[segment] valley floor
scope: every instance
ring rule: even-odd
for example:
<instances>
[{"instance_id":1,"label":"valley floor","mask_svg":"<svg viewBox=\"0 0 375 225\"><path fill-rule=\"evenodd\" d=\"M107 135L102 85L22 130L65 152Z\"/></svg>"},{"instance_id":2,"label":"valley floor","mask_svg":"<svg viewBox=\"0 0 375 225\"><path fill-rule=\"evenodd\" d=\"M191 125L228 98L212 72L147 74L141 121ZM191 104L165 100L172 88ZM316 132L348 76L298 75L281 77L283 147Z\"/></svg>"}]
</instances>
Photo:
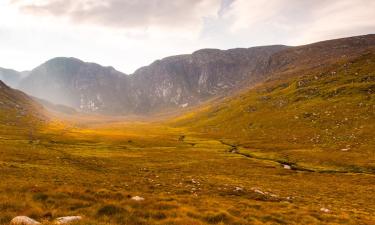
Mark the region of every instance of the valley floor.
<instances>
[{"instance_id":1,"label":"valley floor","mask_svg":"<svg viewBox=\"0 0 375 225\"><path fill-rule=\"evenodd\" d=\"M8 224L13 217L20 215L26 215L40 221L46 221L61 216L79 215L83 217L81 224L260 224L375 224L375 202L374 198L375 174L369 173L344 173L300 170L263 157L249 157L249 150L238 149L219 140L206 138L181 128L174 128L154 123L129 123L106 126L94 125L84 128L72 127L56 123L33 135L14 135L10 132L0 133L0 224ZM143 201L132 200L134 196L143 197Z\"/></svg>"}]
</instances>

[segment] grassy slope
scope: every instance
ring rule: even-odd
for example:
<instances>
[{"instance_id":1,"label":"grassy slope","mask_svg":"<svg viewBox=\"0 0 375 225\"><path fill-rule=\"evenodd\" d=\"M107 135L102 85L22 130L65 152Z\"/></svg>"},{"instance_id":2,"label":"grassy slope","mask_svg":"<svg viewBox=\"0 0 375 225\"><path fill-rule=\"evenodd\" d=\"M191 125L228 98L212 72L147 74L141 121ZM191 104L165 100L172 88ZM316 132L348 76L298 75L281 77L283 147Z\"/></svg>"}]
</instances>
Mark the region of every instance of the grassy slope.
<instances>
[{"instance_id":1,"label":"grassy slope","mask_svg":"<svg viewBox=\"0 0 375 225\"><path fill-rule=\"evenodd\" d=\"M285 79L271 79L267 82L233 99L229 98L218 104L213 104L200 111L188 114L174 122L179 126L190 127L204 135L225 141L233 145L241 146L244 154L286 162L315 170L326 170L375 173L375 157L374 153L375 141L374 135L375 131L375 54L370 52L352 60L343 60L332 65L316 68L311 70L294 72Z\"/></svg>"},{"instance_id":2,"label":"grassy slope","mask_svg":"<svg viewBox=\"0 0 375 225\"><path fill-rule=\"evenodd\" d=\"M30 97L19 91L10 88L4 84L0 80L0 137L6 135L9 137L11 135L23 135L28 134L32 139L32 133L36 130L43 125L43 121L45 118L43 115L43 111L41 106L33 101Z\"/></svg>"}]
</instances>

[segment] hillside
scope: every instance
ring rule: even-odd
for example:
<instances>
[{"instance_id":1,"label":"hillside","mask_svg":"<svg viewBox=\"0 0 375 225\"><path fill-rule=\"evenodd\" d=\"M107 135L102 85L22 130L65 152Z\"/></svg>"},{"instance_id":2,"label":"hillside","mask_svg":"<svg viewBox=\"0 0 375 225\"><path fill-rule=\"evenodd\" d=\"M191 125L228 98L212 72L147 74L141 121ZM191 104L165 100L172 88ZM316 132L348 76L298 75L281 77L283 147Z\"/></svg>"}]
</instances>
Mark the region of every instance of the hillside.
<instances>
[{"instance_id":1,"label":"hillside","mask_svg":"<svg viewBox=\"0 0 375 225\"><path fill-rule=\"evenodd\" d=\"M29 96L17 90L10 88L0 81L0 136L7 135L5 136L16 134L30 134L41 125L46 118L43 113L43 109L41 105L32 100Z\"/></svg>"},{"instance_id":2,"label":"hillside","mask_svg":"<svg viewBox=\"0 0 375 225\"><path fill-rule=\"evenodd\" d=\"M306 71L308 57L304 58L298 57L301 49L284 51L285 56L278 54L278 58L296 59L285 63L281 68L286 68L280 73L273 73L268 81L254 88L235 97L212 103L206 107L179 118L176 122L177 125L191 128L205 135L213 137L239 149L241 153L249 156L269 159L293 165L297 167L320 171L325 170L375 173L375 159L374 155L375 139L373 135L375 131L375 51L372 47L358 56L354 53L347 57L341 57L335 61L327 60L326 55L315 53L322 61L314 60L321 63Z\"/></svg>"}]
</instances>

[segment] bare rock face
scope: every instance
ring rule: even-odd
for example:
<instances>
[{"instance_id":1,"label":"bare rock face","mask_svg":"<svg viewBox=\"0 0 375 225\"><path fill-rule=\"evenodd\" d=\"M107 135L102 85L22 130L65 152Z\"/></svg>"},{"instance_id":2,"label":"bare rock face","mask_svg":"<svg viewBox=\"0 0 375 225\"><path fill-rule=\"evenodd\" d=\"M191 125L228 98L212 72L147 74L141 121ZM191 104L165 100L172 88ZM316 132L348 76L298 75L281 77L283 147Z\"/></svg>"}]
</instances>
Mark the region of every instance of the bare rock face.
<instances>
[{"instance_id":1,"label":"bare rock face","mask_svg":"<svg viewBox=\"0 0 375 225\"><path fill-rule=\"evenodd\" d=\"M65 217L60 217L55 219L54 223L59 225L64 224L68 224L74 222L80 221L83 218L80 216L67 216Z\"/></svg>"},{"instance_id":2,"label":"bare rock face","mask_svg":"<svg viewBox=\"0 0 375 225\"><path fill-rule=\"evenodd\" d=\"M111 67L103 67L94 63L86 63L80 60L73 58L53 58L30 72L29 76L21 81L19 88L32 96L50 101L51 103L65 105L84 112L115 113L124 112L129 104L127 97L128 92L126 87L128 82L128 77L124 74Z\"/></svg>"},{"instance_id":3,"label":"bare rock face","mask_svg":"<svg viewBox=\"0 0 375 225\"><path fill-rule=\"evenodd\" d=\"M326 41L298 47L276 46L231 49L226 51L215 49L202 49L191 54L174 56L169 57L156 61L150 65L139 69L132 75L127 75L118 71L111 67L103 67L97 64L84 62L73 58L58 58L52 59L31 71L29 75L20 82L19 88L29 94L56 104L66 105L80 111L108 114L142 114L171 109L183 108L196 105L212 98L230 95L234 91L254 85L265 80L281 76L286 71L291 71L295 68L307 70L337 61L344 57L353 57L375 48L375 35L362 36Z\"/></svg>"},{"instance_id":4,"label":"bare rock face","mask_svg":"<svg viewBox=\"0 0 375 225\"><path fill-rule=\"evenodd\" d=\"M14 218L13 218L10 223L10 225L35 225L42 224L37 221L25 216L18 216Z\"/></svg>"},{"instance_id":5,"label":"bare rock face","mask_svg":"<svg viewBox=\"0 0 375 225\"><path fill-rule=\"evenodd\" d=\"M249 83L254 82L260 78L271 55L285 48L285 46L269 46L244 49L233 49L224 51L216 49L208 49L200 50L189 55L183 55L168 57L141 68L131 75L124 74L111 67L103 67L97 64L84 62L74 58L53 58L30 72L29 76L20 82L19 88L32 96L50 101L51 103L66 105L81 111L112 114L141 113L153 112L164 108L183 108L194 105L215 96L229 92L245 82Z\"/></svg>"},{"instance_id":6,"label":"bare rock face","mask_svg":"<svg viewBox=\"0 0 375 225\"><path fill-rule=\"evenodd\" d=\"M131 99L135 99L133 107L136 112L146 112L167 107L176 107L183 108L187 106L191 106L216 96L225 94L247 84L251 84L261 79L271 55L286 48L285 46L268 46L266 47L258 47L246 49L233 49L224 51L216 49L205 49L197 51L189 55L182 55L169 57L156 61L150 65L139 69L131 77L131 95Z\"/></svg>"}]
</instances>

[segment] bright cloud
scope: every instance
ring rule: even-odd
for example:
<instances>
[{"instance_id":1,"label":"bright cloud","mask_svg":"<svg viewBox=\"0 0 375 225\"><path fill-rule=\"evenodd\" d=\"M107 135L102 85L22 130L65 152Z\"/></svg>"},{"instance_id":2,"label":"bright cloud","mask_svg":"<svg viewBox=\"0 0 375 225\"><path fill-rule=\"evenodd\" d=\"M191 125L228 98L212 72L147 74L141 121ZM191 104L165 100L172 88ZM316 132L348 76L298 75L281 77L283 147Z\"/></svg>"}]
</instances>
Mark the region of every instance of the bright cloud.
<instances>
[{"instance_id":1,"label":"bright cloud","mask_svg":"<svg viewBox=\"0 0 375 225\"><path fill-rule=\"evenodd\" d=\"M72 56L106 65L111 65L122 71L130 73L140 66L146 65L159 58L176 54L189 53L201 48L224 48L249 47L257 45L284 44L294 45L347 36L375 33L375 0L369 0L9 0L8 0L0 2L0 67L7 67L21 70L30 69L53 57L60 56Z\"/></svg>"},{"instance_id":2,"label":"bright cloud","mask_svg":"<svg viewBox=\"0 0 375 225\"><path fill-rule=\"evenodd\" d=\"M82 0L36 0L32 1L28 0L13 0L12 4L16 5L22 12L38 16L51 16L65 19L76 24L92 24L107 27L122 29L139 29L143 30L147 29L156 32L160 31L169 32L173 31L187 33L197 33L202 27L202 21L204 17L215 17L219 11L221 3L220 0L180 0L176 1L162 0Z\"/></svg>"}]
</instances>

